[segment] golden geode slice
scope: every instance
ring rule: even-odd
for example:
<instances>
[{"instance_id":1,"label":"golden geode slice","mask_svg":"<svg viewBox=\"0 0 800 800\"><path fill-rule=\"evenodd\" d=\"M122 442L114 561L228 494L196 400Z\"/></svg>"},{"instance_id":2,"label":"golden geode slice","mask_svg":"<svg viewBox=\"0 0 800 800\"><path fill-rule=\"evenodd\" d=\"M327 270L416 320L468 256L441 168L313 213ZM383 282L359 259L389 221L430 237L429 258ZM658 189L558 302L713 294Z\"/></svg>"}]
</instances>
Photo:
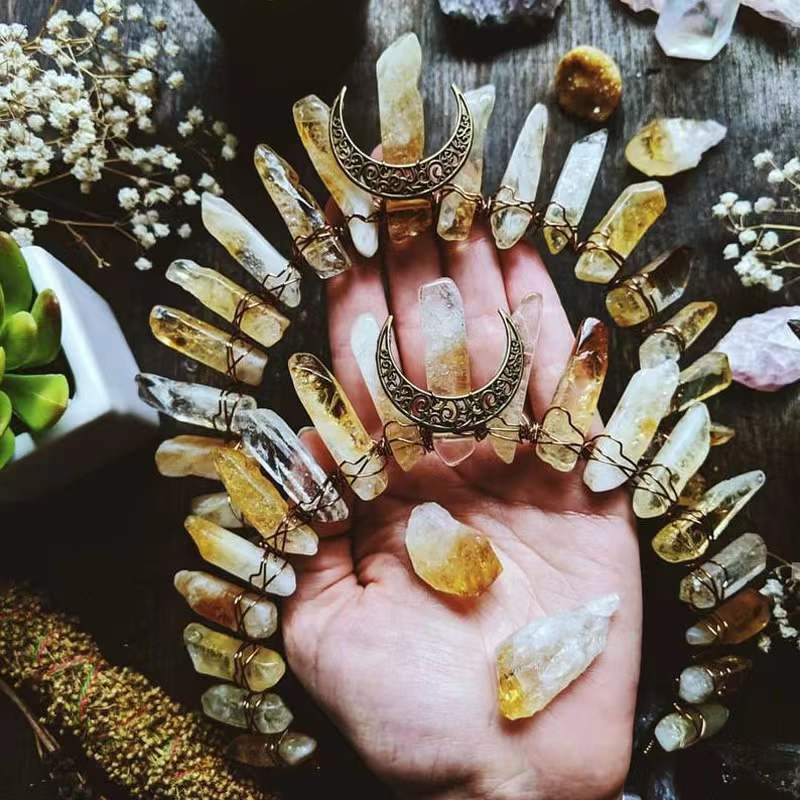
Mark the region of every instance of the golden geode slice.
<instances>
[{"instance_id":1,"label":"golden geode slice","mask_svg":"<svg viewBox=\"0 0 800 800\"><path fill-rule=\"evenodd\" d=\"M435 503L431 502L416 506L410 515L406 530L406 546L415 572L424 581L438 591L465 597L475 597L486 591L502 571L502 566L488 538L453 518L447 510Z\"/></svg>"},{"instance_id":2,"label":"golden geode slice","mask_svg":"<svg viewBox=\"0 0 800 800\"><path fill-rule=\"evenodd\" d=\"M619 68L614 60L602 50L591 46L578 46L564 55L558 65L555 79L556 91L559 104L565 111L580 118L595 122L601 122L607 120L618 106L622 93L622 78Z\"/></svg>"}]
</instances>

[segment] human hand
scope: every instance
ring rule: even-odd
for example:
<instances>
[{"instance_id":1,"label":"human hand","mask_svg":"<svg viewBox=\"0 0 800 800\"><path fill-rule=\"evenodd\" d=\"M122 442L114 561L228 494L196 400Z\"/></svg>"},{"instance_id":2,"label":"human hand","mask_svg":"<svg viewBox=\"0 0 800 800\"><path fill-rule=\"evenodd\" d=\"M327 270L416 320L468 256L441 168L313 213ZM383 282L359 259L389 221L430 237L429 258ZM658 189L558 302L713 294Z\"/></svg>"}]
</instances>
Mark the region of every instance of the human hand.
<instances>
[{"instance_id":1,"label":"human hand","mask_svg":"<svg viewBox=\"0 0 800 800\"><path fill-rule=\"evenodd\" d=\"M628 768L640 654L641 606L638 552L630 506L622 492L594 496L581 482L582 465L564 475L539 460L530 445L519 445L513 465L503 464L483 441L470 459L451 469L430 453L407 473L391 464L389 489L371 503L352 498L350 519L333 530L322 530L318 556L298 563L298 589L285 606L284 635L288 659L296 675L348 736L374 772L404 796L504 800L598 800L618 797ZM327 282L332 368L365 424L377 438L382 430L350 349L350 328L360 313L369 312L380 322L391 312L403 370L416 384L425 385L418 303L418 286L446 275L453 279L463 294L474 387L493 376L504 350L505 338L497 309L514 309L525 295L536 291L543 296L543 319L529 390L531 413L541 420L571 350L573 338L563 307L536 251L524 241L509 251L497 252L485 228L477 224L468 242L444 243L427 233L405 249L383 248L389 294L384 291L380 261L354 258L353 269ZM527 623L613 591L623 600L612 620L606 649L586 673L532 719L509 722L498 711L495 662L497 644ZM425 501L438 501L457 519L489 536L505 570L484 595L469 602L436 593L414 575L404 544L405 527L412 508ZM327 454L314 433L304 439L324 464Z\"/></svg>"}]
</instances>

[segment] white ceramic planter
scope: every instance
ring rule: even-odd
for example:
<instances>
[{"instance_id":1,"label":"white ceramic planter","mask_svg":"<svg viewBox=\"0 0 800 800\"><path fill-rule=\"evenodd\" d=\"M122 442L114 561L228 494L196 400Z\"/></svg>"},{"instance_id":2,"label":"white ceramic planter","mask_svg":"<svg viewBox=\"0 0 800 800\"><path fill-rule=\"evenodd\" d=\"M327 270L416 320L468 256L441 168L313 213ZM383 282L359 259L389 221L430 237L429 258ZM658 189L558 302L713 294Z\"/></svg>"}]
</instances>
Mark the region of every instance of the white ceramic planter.
<instances>
[{"instance_id":1,"label":"white ceramic planter","mask_svg":"<svg viewBox=\"0 0 800 800\"><path fill-rule=\"evenodd\" d=\"M109 305L90 287L44 249L32 245L23 250L36 291L52 288L58 297L62 314L62 347L74 378L74 393L64 414L55 426L35 436L26 433L17 437L14 458L0 473L0 503L32 499L69 482L114 459L139 444L158 423L158 414L139 399L134 378L138 367Z\"/></svg>"}]
</instances>

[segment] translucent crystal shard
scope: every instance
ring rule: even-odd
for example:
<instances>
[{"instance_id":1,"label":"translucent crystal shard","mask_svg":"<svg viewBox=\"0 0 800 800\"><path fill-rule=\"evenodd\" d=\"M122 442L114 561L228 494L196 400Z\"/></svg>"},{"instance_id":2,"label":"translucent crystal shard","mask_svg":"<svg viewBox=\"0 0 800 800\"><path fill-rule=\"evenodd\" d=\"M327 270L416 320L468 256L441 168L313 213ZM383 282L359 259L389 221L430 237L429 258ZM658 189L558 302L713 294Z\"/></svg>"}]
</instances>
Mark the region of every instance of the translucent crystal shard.
<instances>
[{"instance_id":1,"label":"translucent crystal shard","mask_svg":"<svg viewBox=\"0 0 800 800\"><path fill-rule=\"evenodd\" d=\"M152 310L150 316L150 328L156 339L180 353L202 363L235 380L254 385L260 385L267 360L266 353L234 336L221 330L178 309L157 305Z\"/></svg>"},{"instance_id":2,"label":"translucent crystal shard","mask_svg":"<svg viewBox=\"0 0 800 800\"><path fill-rule=\"evenodd\" d=\"M349 180L338 165L331 149L329 133L330 109L317 95L309 95L295 102L293 109L294 120L300 138L320 178L344 216L349 218L347 224L354 247L362 256L371 257L376 253L379 242L377 221L368 221L375 209L372 196Z\"/></svg>"},{"instance_id":3,"label":"translucent crystal shard","mask_svg":"<svg viewBox=\"0 0 800 800\"><path fill-rule=\"evenodd\" d=\"M471 149L467 160L452 182L465 192L473 194L481 191L486 133L495 102L495 88L493 84L490 84L465 92L464 96L472 116L473 128L473 140ZM476 208L476 202L461 196L458 192L452 191L444 196L441 201L437 226L437 235L446 240L459 241L467 239L470 233Z\"/></svg>"},{"instance_id":4,"label":"translucent crystal shard","mask_svg":"<svg viewBox=\"0 0 800 800\"><path fill-rule=\"evenodd\" d=\"M666 208L666 199L662 185L655 180L628 186L620 195L589 237L590 246L582 253L576 264L575 271L576 277L585 281L605 284L615 277L620 267L620 260L627 258L647 231Z\"/></svg>"},{"instance_id":5,"label":"translucent crystal shard","mask_svg":"<svg viewBox=\"0 0 800 800\"><path fill-rule=\"evenodd\" d=\"M723 655L688 667L681 672L679 683L679 697L689 703L704 703L714 695L726 695L737 691L743 684L752 666L752 660L736 655Z\"/></svg>"},{"instance_id":6,"label":"translucent crystal shard","mask_svg":"<svg viewBox=\"0 0 800 800\"><path fill-rule=\"evenodd\" d=\"M543 153L547 130L548 116L547 108L542 104L536 104L529 114L521 130L502 180L501 186L495 194L495 207L491 216L491 226L496 245L501 249L508 249L518 242L525 233L532 218L532 212L526 208L514 207L515 202L533 203L536 197L542 167ZM504 207L504 202L510 205Z\"/></svg>"},{"instance_id":7,"label":"translucent crystal shard","mask_svg":"<svg viewBox=\"0 0 800 800\"><path fill-rule=\"evenodd\" d=\"M711 446L720 446L725 444L732 440L735 437L736 433L735 429L726 425L712 421L710 430L711 442Z\"/></svg>"},{"instance_id":8,"label":"translucent crystal shard","mask_svg":"<svg viewBox=\"0 0 800 800\"><path fill-rule=\"evenodd\" d=\"M421 324L425 347L425 368L428 390L442 396L459 396L471 391L470 362L463 302L456 284L450 278L443 278L421 286L419 292ZM454 466L469 457L475 451L475 439L471 436L449 436L445 434L435 436L434 445L437 453L447 465Z\"/></svg>"},{"instance_id":9,"label":"translucent crystal shard","mask_svg":"<svg viewBox=\"0 0 800 800\"><path fill-rule=\"evenodd\" d=\"M474 529L454 519L446 509L433 502L416 506L412 511L406 527L405 542L415 573L425 582L439 591L464 597L476 597L486 591L502 571L502 565L497 557L489 539Z\"/></svg>"},{"instance_id":10,"label":"translucent crystal shard","mask_svg":"<svg viewBox=\"0 0 800 800\"><path fill-rule=\"evenodd\" d=\"M254 696L243 688L227 684L219 684L211 687L204 692L201 699L204 713L212 719L231 726L244 729L251 728L263 734L274 734L282 732L291 724L293 716L279 696L273 693L258 693Z\"/></svg>"},{"instance_id":11,"label":"translucent crystal shard","mask_svg":"<svg viewBox=\"0 0 800 800\"><path fill-rule=\"evenodd\" d=\"M228 680L235 680L252 691L259 692L274 686L285 673L285 662L279 653L256 645L244 645L242 641L228 635L214 631L198 623L190 623L184 630L183 638L195 669L199 673ZM244 653L244 659L236 653Z\"/></svg>"},{"instance_id":12,"label":"translucent crystal shard","mask_svg":"<svg viewBox=\"0 0 800 800\"><path fill-rule=\"evenodd\" d=\"M270 347L280 340L289 325L289 320L272 306L261 299L258 295L248 291L215 270L201 266L190 260L178 259L167 268L166 277L193 295L205 306L236 326L245 334L265 347Z\"/></svg>"},{"instance_id":13,"label":"translucent crystal shard","mask_svg":"<svg viewBox=\"0 0 800 800\"><path fill-rule=\"evenodd\" d=\"M732 375L727 355L721 352L713 351L708 353L680 372L679 381L673 400L674 410L681 411L696 403L707 399L719 393L729 387L732 381Z\"/></svg>"},{"instance_id":14,"label":"translucent crystal shard","mask_svg":"<svg viewBox=\"0 0 800 800\"><path fill-rule=\"evenodd\" d=\"M181 435L163 441L156 450L155 457L156 467L161 475L169 477L178 477L195 476L215 480L219 480L214 461L214 457L218 451L227 447L223 439L210 437L189 435Z\"/></svg>"},{"instance_id":15,"label":"translucent crystal shard","mask_svg":"<svg viewBox=\"0 0 800 800\"><path fill-rule=\"evenodd\" d=\"M255 458L271 478L281 486L291 500L312 515L314 519L325 522L339 521L347 518L349 511L339 493L320 466L303 445L297 436L281 417L269 409L247 410L237 415L236 424L246 451Z\"/></svg>"},{"instance_id":16,"label":"translucent crystal shard","mask_svg":"<svg viewBox=\"0 0 800 800\"><path fill-rule=\"evenodd\" d=\"M762 471L756 470L739 475L716 484L703 495L699 501L662 528L652 540L653 549L663 559L669 562L676 563L694 560L704 554L710 542L719 537L733 518L758 490L765 484L766 476Z\"/></svg>"},{"instance_id":17,"label":"translucent crystal shard","mask_svg":"<svg viewBox=\"0 0 800 800\"><path fill-rule=\"evenodd\" d=\"M404 471L408 471L425 453L419 427L395 407L382 387L378 373L376 360L377 344L380 330L377 322L371 314L362 314L356 320L351 330L351 349L388 439L394 458Z\"/></svg>"},{"instance_id":18,"label":"translucent crystal shard","mask_svg":"<svg viewBox=\"0 0 800 800\"><path fill-rule=\"evenodd\" d=\"M241 734L228 744L225 751L227 756L235 761L259 768L282 767L297 767L312 758L317 748L317 741L305 734L289 731L278 738L255 734Z\"/></svg>"},{"instance_id":19,"label":"translucent crystal shard","mask_svg":"<svg viewBox=\"0 0 800 800\"><path fill-rule=\"evenodd\" d=\"M202 219L207 230L229 253L232 257L267 290L289 307L296 307L300 302L300 272L284 257L227 201L206 192L202 197Z\"/></svg>"},{"instance_id":20,"label":"translucent crystal shard","mask_svg":"<svg viewBox=\"0 0 800 800\"><path fill-rule=\"evenodd\" d=\"M506 463L513 463L517 444L515 437L520 425L524 419L524 407L528 396L529 380L540 330L542 313L542 296L536 293L532 293L524 297L512 315L512 319L522 339L524 355L523 370L519 386L509 403L500 415L489 421L488 428L495 433L489 440L496 454Z\"/></svg>"},{"instance_id":21,"label":"translucent crystal shard","mask_svg":"<svg viewBox=\"0 0 800 800\"><path fill-rule=\"evenodd\" d=\"M678 380L678 366L673 362L667 362L653 369L637 371L631 378L601 437L596 440L591 458L584 471L584 482L592 491L601 492L615 488L625 482L647 449L662 419L669 410L669 405Z\"/></svg>"},{"instance_id":22,"label":"translucent crystal shard","mask_svg":"<svg viewBox=\"0 0 800 800\"><path fill-rule=\"evenodd\" d=\"M656 28L656 38L666 54L673 57L707 61L713 59L729 41L741 0L664 0Z\"/></svg>"},{"instance_id":23,"label":"translucent crystal shard","mask_svg":"<svg viewBox=\"0 0 800 800\"><path fill-rule=\"evenodd\" d=\"M649 176L668 176L697 166L705 152L723 140L728 129L713 120L706 121L678 118L660 118L652 121L636 133L625 149L626 158L632 166Z\"/></svg>"},{"instance_id":24,"label":"translucent crystal shard","mask_svg":"<svg viewBox=\"0 0 800 800\"><path fill-rule=\"evenodd\" d=\"M422 51L416 35L409 32L393 42L381 55L376 63L383 161L393 164L414 164L422 158L424 153L424 115L422 98L418 86L421 70ZM398 244L407 243L432 225L432 208L429 198L404 200L387 200L386 205L388 233L392 241Z\"/></svg>"},{"instance_id":25,"label":"translucent crystal shard","mask_svg":"<svg viewBox=\"0 0 800 800\"><path fill-rule=\"evenodd\" d=\"M320 206L307 190L303 187L295 170L271 148L264 144L258 144L254 153L255 166L269 195L282 217L305 260L321 278L326 279L341 273L351 266L349 258L339 238L331 229Z\"/></svg>"},{"instance_id":26,"label":"translucent crystal shard","mask_svg":"<svg viewBox=\"0 0 800 800\"><path fill-rule=\"evenodd\" d=\"M672 317L653 331L642 343L639 350L640 367L651 368L667 360L678 361L685 350L693 343L713 320L717 313L717 304L711 301L701 301L687 304Z\"/></svg>"},{"instance_id":27,"label":"translucent crystal shard","mask_svg":"<svg viewBox=\"0 0 800 800\"><path fill-rule=\"evenodd\" d=\"M318 547L318 537L312 529L290 514L288 505L272 483L264 476L255 460L240 450L225 447L215 455L215 466L231 499L247 520L272 547L286 553L309 555L316 554Z\"/></svg>"},{"instance_id":28,"label":"translucent crystal shard","mask_svg":"<svg viewBox=\"0 0 800 800\"><path fill-rule=\"evenodd\" d=\"M389 483L384 458L377 452L374 443L337 380L315 356L307 353L296 353L289 358L289 369L297 395L327 448L358 496L364 500L370 500L382 493Z\"/></svg>"},{"instance_id":29,"label":"translucent crystal shard","mask_svg":"<svg viewBox=\"0 0 800 800\"><path fill-rule=\"evenodd\" d=\"M233 504L226 492L218 492L198 496L191 501L192 514L214 523L224 528L240 528L244 526L244 519L242 514Z\"/></svg>"},{"instance_id":30,"label":"translucent crystal shard","mask_svg":"<svg viewBox=\"0 0 800 800\"><path fill-rule=\"evenodd\" d=\"M538 457L560 471L570 472L576 464L587 433L594 417L608 366L608 330L600 320L589 317L580 324L570 359L560 379L549 408L542 422L542 431L536 452Z\"/></svg>"},{"instance_id":31,"label":"translucent crystal shard","mask_svg":"<svg viewBox=\"0 0 800 800\"><path fill-rule=\"evenodd\" d=\"M533 621L502 642L497 652L497 669L500 710L507 719L529 717L549 704L551 700L582 674L604 649L611 617L619 605L619 596L609 595L591 601L572 611L558 614Z\"/></svg>"},{"instance_id":32,"label":"translucent crystal shard","mask_svg":"<svg viewBox=\"0 0 800 800\"><path fill-rule=\"evenodd\" d=\"M557 182L545 215L544 239L551 253L556 254L562 251L567 244L570 230L576 229L582 218L591 193L606 149L608 134L607 129L601 129L579 140L572 145ZM564 226L561 230L558 226Z\"/></svg>"},{"instance_id":33,"label":"translucent crystal shard","mask_svg":"<svg viewBox=\"0 0 800 800\"><path fill-rule=\"evenodd\" d=\"M204 560L266 592L282 596L291 595L296 589L296 580L294 570L284 559L217 525L199 517L189 516L184 523L186 530L191 536Z\"/></svg>"},{"instance_id":34,"label":"translucent crystal shard","mask_svg":"<svg viewBox=\"0 0 800 800\"><path fill-rule=\"evenodd\" d=\"M236 632L240 632L252 639L264 639L274 634L277 629L277 609L274 603L255 593L242 590L239 586L202 571L181 570L174 576L174 586L193 610L207 620Z\"/></svg>"},{"instance_id":35,"label":"translucent crystal shard","mask_svg":"<svg viewBox=\"0 0 800 800\"><path fill-rule=\"evenodd\" d=\"M606 297L606 306L614 321L623 328L644 322L681 297L688 283L692 260L692 250L686 246L662 254L636 273L622 280L619 285L610 291Z\"/></svg>"},{"instance_id":36,"label":"translucent crystal shard","mask_svg":"<svg viewBox=\"0 0 800 800\"><path fill-rule=\"evenodd\" d=\"M767 548L762 538L755 533L746 533L736 539L715 555L713 559L706 562L681 580L679 595L680 599L698 609L708 609L713 607L735 593L766 568Z\"/></svg>"},{"instance_id":37,"label":"translucent crystal shard","mask_svg":"<svg viewBox=\"0 0 800 800\"><path fill-rule=\"evenodd\" d=\"M689 747L702 739L706 739L716 734L725 724L729 716L729 710L720 704L710 703L694 706L671 713L660 720L655 729L655 737L663 749L668 752Z\"/></svg>"},{"instance_id":38,"label":"translucent crystal shard","mask_svg":"<svg viewBox=\"0 0 800 800\"><path fill-rule=\"evenodd\" d=\"M656 517L667 512L672 504L678 500L689 479L702 465L710 450L710 417L706 406L700 403L688 410L670 433L665 444L658 450L651 463L639 475L633 497L633 508L637 517L644 518Z\"/></svg>"},{"instance_id":39,"label":"translucent crystal shard","mask_svg":"<svg viewBox=\"0 0 800 800\"><path fill-rule=\"evenodd\" d=\"M686 642L692 646L733 645L744 642L761 632L771 621L771 600L754 589L748 588L727 600L711 613L701 619L686 631Z\"/></svg>"}]
</instances>

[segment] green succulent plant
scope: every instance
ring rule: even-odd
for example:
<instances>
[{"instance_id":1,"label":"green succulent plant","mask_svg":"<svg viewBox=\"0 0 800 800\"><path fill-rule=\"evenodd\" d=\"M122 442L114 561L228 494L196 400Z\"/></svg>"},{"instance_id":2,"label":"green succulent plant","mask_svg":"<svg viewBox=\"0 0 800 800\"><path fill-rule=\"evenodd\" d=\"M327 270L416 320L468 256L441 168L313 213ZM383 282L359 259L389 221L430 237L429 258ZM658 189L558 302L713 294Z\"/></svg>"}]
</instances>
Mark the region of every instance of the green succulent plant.
<instances>
[{"instance_id":1,"label":"green succulent plant","mask_svg":"<svg viewBox=\"0 0 800 800\"><path fill-rule=\"evenodd\" d=\"M61 374L20 373L52 363L60 351L61 333L61 314L58 300L53 290L45 289L34 297L34 289L23 254L14 239L6 233L0 232L0 470L10 461L14 454L15 436L11 427L12 416L17 417L33 434L54 425L65 411L69 400L69 388L67 378Z\"/></svg>"}]
</instances>

